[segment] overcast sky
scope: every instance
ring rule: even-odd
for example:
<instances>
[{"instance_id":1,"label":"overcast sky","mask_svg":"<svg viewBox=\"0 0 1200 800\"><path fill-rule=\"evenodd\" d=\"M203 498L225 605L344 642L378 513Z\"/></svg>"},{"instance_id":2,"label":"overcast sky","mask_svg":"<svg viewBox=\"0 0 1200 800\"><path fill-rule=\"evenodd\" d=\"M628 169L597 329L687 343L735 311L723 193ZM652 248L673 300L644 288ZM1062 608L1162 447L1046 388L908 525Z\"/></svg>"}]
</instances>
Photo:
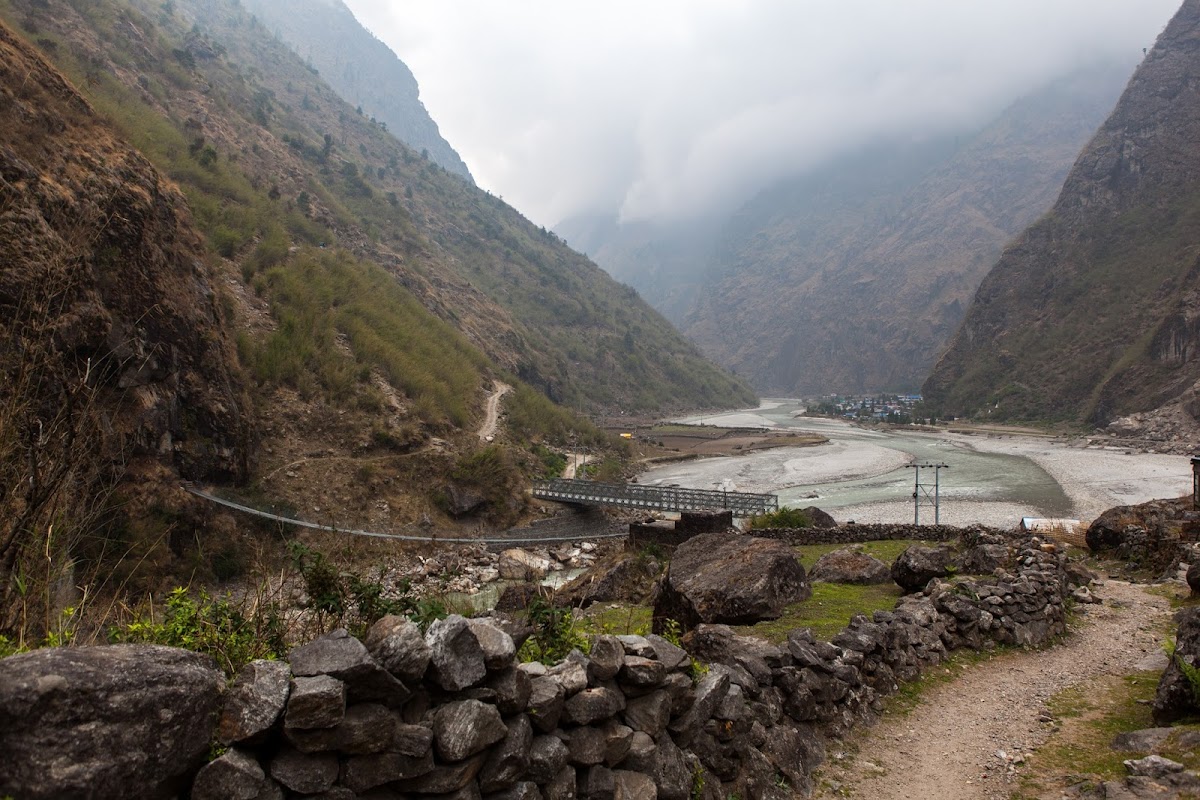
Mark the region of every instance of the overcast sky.
<instances>
[{"instance_id":1,"label":"overcast sky","mask_svg":"<svg viewBox=\"0 0 1200 800\"><path fill-rule=\"evenodd\" d=\"M345 0L359 20L390 46L415 73L425 105L482 187L502 196L538 224L552 226L572 214L616 212L626 219L685 216L737 203L772 179L819 164L857 144L882 136L917 136L980 124L1013 100L1092 59L1128 58L1131 70L1179 6L1179 0L613 0L586 2L563 0L427 0Z\"/></svg>"}]
</instances>

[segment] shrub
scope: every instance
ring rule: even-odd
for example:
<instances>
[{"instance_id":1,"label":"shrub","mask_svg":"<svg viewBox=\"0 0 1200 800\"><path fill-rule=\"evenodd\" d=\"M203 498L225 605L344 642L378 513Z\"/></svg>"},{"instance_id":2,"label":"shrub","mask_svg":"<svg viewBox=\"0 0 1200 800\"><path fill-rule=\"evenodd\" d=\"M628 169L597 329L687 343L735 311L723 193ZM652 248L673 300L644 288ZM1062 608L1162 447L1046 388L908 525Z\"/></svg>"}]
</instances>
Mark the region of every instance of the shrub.
<instances>
[{"instance_id":1,"label":"shrub","mask_svg":"<svg viewBox=\"0 0 1200 800\"><path fill-rule=\"evenodd\" d=\"M758 515L752 518L750 524L750 529L759 529L780 528L791 529L812 527L813 523L811 516L806 511L785 506L776 511L766 514Z\"/></svg>"}]
</instances>

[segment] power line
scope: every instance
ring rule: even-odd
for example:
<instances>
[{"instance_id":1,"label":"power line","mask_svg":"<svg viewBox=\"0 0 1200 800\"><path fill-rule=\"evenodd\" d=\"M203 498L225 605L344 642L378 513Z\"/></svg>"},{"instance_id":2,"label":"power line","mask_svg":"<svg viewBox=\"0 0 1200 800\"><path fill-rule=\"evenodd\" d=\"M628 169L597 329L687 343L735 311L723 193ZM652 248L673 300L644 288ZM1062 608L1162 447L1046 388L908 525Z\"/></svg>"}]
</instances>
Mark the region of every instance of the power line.
<instances>
[{"instance_id":1,"label":"power line","mask_svg":"<svg viewBox=\"0 0 1200 800\"><path fill-rule=\"evenodd\" d=\"M924 464L909 464L905 467L915 469L915 479L913 496L914 504L914 525L920 525L920 509L922 505L932 506L934 510L934 525L940 524L940 469L950 467L944 463L928 463ZM921 469L934 469L934 481L932 485L921 482Z\"/></svg>"}]
</instances>

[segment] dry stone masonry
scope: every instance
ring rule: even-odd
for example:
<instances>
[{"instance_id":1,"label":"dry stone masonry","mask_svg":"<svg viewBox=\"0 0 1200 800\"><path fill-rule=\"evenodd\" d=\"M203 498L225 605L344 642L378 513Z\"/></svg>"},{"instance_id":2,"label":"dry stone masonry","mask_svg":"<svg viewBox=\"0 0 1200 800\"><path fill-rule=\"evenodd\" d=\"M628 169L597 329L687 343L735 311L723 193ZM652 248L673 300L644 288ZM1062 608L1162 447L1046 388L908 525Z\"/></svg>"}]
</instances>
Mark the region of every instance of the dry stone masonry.
<instances>
[{"instance_id":1,"label":"dry stone masonry","mask_svg":"<svg viewBox=\"0 0 1200 800\"><path fill-rule=\"evenodd\" d=\"M1036 646L1063 632L1068 576L1062 557L1026 545L991 576L947 582L935 579L888 611L857 617L828 643L798 629L780 646L738 635L722 624L699 624L684 637L685 650L658 636L595 636L588 655L575 650L560 664L517 663L513 638L488 620L450 616L422 632L413 622L392 616L379 621L361 641L339 630L293 649L286 662L252 662L224 692L220 674L205 657L165 648L133 645L35 652L0 660L0 797L170 797L189 789L193 800L307 797L340 800L432 797L501 800L671 800L783 798L810 792L812 771L824 758L825 742L879 712L883 698L958 647L985 647L994 642ZM226 748L205 764L210 740Z\"/></svg>"}]
</instances>

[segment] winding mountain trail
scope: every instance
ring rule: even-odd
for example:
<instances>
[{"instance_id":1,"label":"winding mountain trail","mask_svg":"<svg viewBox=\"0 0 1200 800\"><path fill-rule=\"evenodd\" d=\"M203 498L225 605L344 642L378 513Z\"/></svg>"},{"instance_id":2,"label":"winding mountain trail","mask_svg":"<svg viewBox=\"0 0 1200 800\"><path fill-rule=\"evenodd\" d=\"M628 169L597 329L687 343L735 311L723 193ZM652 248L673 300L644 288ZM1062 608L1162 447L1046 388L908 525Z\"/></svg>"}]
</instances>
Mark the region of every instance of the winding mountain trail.
<instances>
[{"instance_id":1,"label":"winding mountain trail","mask_svg":"<svg viewBox=\"0 0 1200 800\"><path fill-rule=\"evenodd\" d=\"M499 418L500 402L504 395L512 390L511 386L496 379L494 383L494 392L488 397L485 419L478 432L480 441L486 441L495 436Z\"/></svg>"},{"instance_id":2,"label":"winding mountain trail","mask_svg":"<svg viewBox=\"0 0 1200 800\"><path fill-rule=\"evenodd\" d=\"M1022 759L1050 736L1045 702L1064 689L1102 677L1135 672L1140 662L1161 651L1162 624L1171 614L1167 599L1147 593L1144 587L1110 579L1092 591L1104 604L1087 606L1080 623L1064 642L1042 651L1015 652L993 658L967 669L960 678L929 690L917 708L907 714L889 714L875 727L850 738L858 745L854 755L833 754L821 773L822 785L813 796L825 800L848 797L875 800L1006 800L1014 789L1012 758Z\"/></svg>"}]
</instances>

